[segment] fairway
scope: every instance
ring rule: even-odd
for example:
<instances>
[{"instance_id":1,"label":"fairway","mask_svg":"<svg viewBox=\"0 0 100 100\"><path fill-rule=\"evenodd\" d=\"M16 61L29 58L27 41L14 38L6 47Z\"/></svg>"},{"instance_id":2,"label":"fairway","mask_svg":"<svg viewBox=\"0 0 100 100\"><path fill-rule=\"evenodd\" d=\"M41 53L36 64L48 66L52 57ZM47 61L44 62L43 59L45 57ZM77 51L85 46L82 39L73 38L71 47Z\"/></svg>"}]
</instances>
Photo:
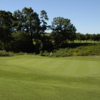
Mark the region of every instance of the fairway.
<instances>
[{"instance_id":1,"label":"fairway","mask_svg":"<svg viewBox=\"0 0 100 100\"><path fill-rule=\"evenodd\" d=\"M100 56L88 56L80 57L82 56L76 57L63 57L59 58L47 57L42 57L34 55L20 55L22 56L4 57L0 57L0 100L100 100Z\"/></svg>"}]
</instances>

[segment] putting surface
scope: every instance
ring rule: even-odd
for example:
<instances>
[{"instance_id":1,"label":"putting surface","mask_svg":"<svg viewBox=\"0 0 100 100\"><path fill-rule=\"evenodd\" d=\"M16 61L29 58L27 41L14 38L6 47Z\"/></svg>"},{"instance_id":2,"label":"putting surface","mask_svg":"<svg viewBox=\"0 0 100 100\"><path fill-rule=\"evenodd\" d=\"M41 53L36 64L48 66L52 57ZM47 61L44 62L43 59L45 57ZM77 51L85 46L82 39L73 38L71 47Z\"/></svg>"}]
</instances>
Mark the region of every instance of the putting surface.
<instances>
[{"instance_id":1,"label":"putting surface","mask_svg":"<svg viewBox=\"0 0 100 100\"><path fill-rule=\"evenodd\" d=\"M100 100L100 58L99 56L77 57L71 57L55 58L43 57L31 55L21 55L23 56L5 57L0 57L0 100Z\"/></svg>"}]
</instances>

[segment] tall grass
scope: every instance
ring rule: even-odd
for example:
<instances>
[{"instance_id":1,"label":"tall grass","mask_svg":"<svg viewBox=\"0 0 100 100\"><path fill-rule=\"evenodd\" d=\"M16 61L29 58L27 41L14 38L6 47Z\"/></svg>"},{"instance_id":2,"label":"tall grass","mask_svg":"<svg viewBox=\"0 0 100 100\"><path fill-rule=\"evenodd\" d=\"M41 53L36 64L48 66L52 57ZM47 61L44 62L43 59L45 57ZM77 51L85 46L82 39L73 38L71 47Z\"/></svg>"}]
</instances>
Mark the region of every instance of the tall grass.
<instances>
[{"instance_id":1,"label":"tall grass","mask_svg":"<svg viewBox=\"0 0 100 100\"><path fill-rule=\"evenodd\" d=\"M52 56L56 57L60 57L73 56L87 56L96 55L100 55L100 44L90 44L88 45L79 46L72 48L71 47L65 48L61 48L57 50L54 50L52 54ZM51 56L49 55L51 54L45 51L43 55L47 56Z\"/></svg>"}]
</instances>

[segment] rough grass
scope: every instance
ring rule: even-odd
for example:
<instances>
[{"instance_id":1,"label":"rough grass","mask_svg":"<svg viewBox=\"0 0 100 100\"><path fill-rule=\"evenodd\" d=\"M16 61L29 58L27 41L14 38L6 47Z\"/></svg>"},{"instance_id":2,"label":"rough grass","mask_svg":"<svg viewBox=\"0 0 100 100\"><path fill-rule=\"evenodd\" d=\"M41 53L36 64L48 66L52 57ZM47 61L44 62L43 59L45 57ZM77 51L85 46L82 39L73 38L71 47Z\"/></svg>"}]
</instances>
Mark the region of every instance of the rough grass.
<instances>
[{"instance_id":1,"label":"rough grass","mask_svg":"<svg viewBox=\"0 0 100 100\"><path fill-rule=\"evenodd\" d=\"M60 57L73 56L87 56L96 55L100 55L100 44L95 43L95 44L81 43L76 43L72 44L69 44L69 46L65 48L60 48L56 50L53 51L52 56L56 57ZM43 55L46 56L50 56L50 53L45 51Z\"/></svg>"},{"instance_id":2,"label":"rough grass","mask_svg":"<svg viewBox=\"0 0 100 100\"><path fill-rule=\"evenodd\" d=\"M100 100L100 58L99 56L79 57L73 57L59 58L55 58L43 57L31 55L21 55L23 56L4 57L0 57L0 100Z\"/></svg>"}]
</instances>

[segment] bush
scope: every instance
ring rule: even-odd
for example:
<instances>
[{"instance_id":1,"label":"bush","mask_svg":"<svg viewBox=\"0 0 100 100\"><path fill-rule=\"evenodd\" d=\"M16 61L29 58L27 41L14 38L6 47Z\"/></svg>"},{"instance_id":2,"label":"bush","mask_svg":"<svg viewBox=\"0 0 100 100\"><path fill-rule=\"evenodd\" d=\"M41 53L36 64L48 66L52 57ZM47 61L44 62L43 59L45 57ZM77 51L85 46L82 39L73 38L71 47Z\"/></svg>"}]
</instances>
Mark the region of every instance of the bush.
<instances>
[{"instance_id":1,"label":"bush","mask_svg":"<svg viewBox=\"0 0 100 100\"><path fill-rule=\"evenodd\" d=\"M27 34L23 32L19 32L15 34L13 34L14 40L12 47L12 50L15 52L26 52L31 53L29 52L34 52L34 50L33 41L32 41L30 36Z\"/></svg>"},{"instance_id":2,"label":"bush","mask_svg":"<svg viewBox=\"0 0 100 100\"><path fill-rule=\"evenodd\" d=\"M12 52L7 52L4 50L0 50L0 56L13 56L15 54Z\"/></svg>"}]
</instances>

